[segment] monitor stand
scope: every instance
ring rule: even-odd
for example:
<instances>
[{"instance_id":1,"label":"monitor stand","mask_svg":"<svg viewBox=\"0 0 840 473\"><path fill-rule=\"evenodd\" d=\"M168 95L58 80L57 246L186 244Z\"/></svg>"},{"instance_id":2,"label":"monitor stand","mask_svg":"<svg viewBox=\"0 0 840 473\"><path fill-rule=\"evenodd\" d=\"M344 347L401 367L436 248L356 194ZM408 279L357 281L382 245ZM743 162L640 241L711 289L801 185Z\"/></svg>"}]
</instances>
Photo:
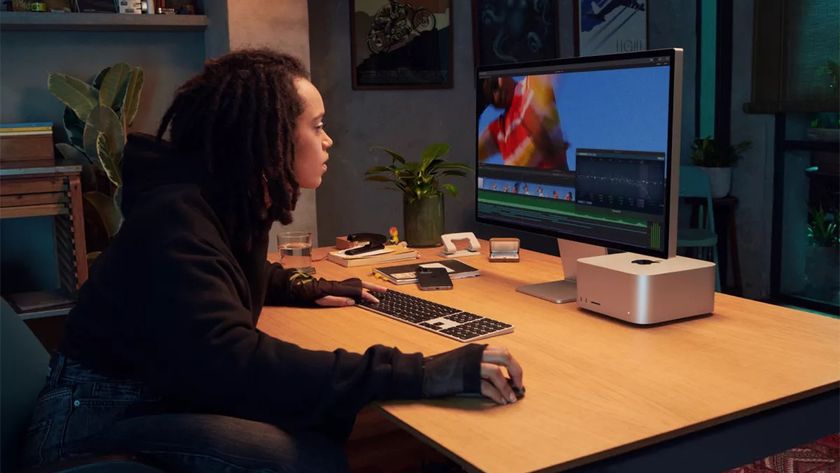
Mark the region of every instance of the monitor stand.
<instances>
[{"instance_id":1,"label":"monitor stand","mask_svg":"<svg viewBox=\"0 0 840 473\"><path fill-rule=\"evenodd\" d=\"M520 292L556 303L563 303L575 301L577 297L576 274L577 259L586 257L606 255L608 250L604 247L557 238L558 247L562 262L565 279L556 281L520 286L516 290Z\"/></svg>"}]
</instances>

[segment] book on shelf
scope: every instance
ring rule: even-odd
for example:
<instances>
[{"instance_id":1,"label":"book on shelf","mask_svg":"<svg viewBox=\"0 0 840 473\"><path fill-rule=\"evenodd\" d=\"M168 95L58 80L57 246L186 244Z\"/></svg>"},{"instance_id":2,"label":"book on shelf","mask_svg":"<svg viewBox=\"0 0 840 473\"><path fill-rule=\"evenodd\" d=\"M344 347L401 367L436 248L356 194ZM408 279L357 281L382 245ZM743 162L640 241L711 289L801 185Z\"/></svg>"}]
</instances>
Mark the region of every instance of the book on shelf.
<instances>
[{"instance_id":1,"label":"book on shelf","mask_svg":"<svg viewBox=\"0 0 840 473\"><path fill-rule=\"evenodd\" d=\"M416 272L418 268L423 267L427 268L442 267L446 269L451 279L458 279L479 276L480 270L455 259L449 259L437 261L375 268L374 275L398 285L414 283L417 282Z\"/></svg>"},{"instance_id":2,"label":"book on shelf","mask_svg":"<svg viewBox=\"0 0 840 473\"><path fill-rule=\"evenodd\" d=\"M3 297L18 314L26 314L35 312L59 309L72 307L76 301L62 289L55 290L49 290L9 293L3 294Z\"/></svg>"},{"instance_id":3,"label":"book on shelf","mask_svg":"<svg viewBox=\"0 0 840 473\"><path fill-rule=\"evenodd\" d=\"M52 133L52 122L27 122L23 123L0 123L0 135L12 135L22 133L29 133L33 134L38 133Z\"/></svg>"},{"instance_id":4,"label":"book on shelf","mask_svg":"<svg viewBox=\"0 0 840 473\"><path fill-rule=\"evenodd\" d=\"M404 260L417 259L418 255L417 251L408 248L404 246L394 245L386 245L384 249L356 255L346 255L347 249L339 250L328 253L327 259L335 263L345 267L353 267L378 264Z\"/></svg>"},{"instance_id":5,"label":"book on shelf","mask_svg":"<svg viewBox=\"0 0 840 473\"><path fill-rule=\"evenodd\" d=\"M54 161L54 148L52 128L52 124L48 122L34 122L32 123L16 123L0 124L0 161L7 163L13 163L29 166L34 164L41 165L51 165Z\"/></svg>"}]
</instances>

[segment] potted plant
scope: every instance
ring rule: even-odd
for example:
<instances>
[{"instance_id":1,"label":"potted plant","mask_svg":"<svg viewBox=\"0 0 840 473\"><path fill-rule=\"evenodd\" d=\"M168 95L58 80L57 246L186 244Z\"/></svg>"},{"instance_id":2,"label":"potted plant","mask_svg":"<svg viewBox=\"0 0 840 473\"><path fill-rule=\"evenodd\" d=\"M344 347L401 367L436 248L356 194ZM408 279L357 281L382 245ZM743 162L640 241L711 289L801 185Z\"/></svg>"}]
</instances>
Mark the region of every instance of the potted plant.
<instances>
[{"instance_id":1,"label":"potted plant","mask_svg":"<svg viewBox=\"0 0 840 473\"><path fill-rule=\"evenodd\" d=\"M440 236L443 232L444 222L444 207L443 190L454 196L458 194L455 185L440 182L440 178L446 176L465 176L470 169L467 165L445 161L444 157L449 151L450 145L442 143L434 143L425 148L418 161L409 161L397 152L383 147L374 147L370 150L381 150L390 155L392 162L387 166L374 166L366 170L365 180L391 183L399 191L403 192L403 208L405 240L412 247L427 247L441 245Z\"/></svg>"},{"instance_id":2,"label":"potted plant","mask_svg":"<svg viewBox=\"0 0 840 473\"><path fill-rule=\"evenodd\" d=\"M806 253L806 277L808 281L807 287L815 297L824 300L835 300L840 283L840 234L836 220L831 214L826 212L821 208L809 210L807 233L809 246Z\"/></svg>"},{"instance_id":3,"label":"potted plant","mask_svg":"<svg viewBox=\"0 0 840 473\"><path fill-rule=\"evenodd\" d=\"M750 141L744 141L736 145L723 146L713 137L695 139L691 148L692 152L691 157L692 162L703 170L709 176L712 196L714 198L720 198L728 195L731 187L731 169L744 152L751 147Z\"/></svg>"},{"instance_id":4,"label":"potted plant","mask_svg":"<svg viewBox=\"0 0 840 473\"><path fill-rule=\"evenodd\" d=\"M59 143L55 146L64 158L84 165L83 185L87 190L84 194L88 260L92 260L118 231L123 218L118 202L122 183L121 165L127 132L137 114L144 78L142 68L119 63L102 70L90 84L69 75L58 73L51 73L48 80L48 88L53 95L66 105L64 113L64 125L69 143Z\"/></svg>"}]
</instances>

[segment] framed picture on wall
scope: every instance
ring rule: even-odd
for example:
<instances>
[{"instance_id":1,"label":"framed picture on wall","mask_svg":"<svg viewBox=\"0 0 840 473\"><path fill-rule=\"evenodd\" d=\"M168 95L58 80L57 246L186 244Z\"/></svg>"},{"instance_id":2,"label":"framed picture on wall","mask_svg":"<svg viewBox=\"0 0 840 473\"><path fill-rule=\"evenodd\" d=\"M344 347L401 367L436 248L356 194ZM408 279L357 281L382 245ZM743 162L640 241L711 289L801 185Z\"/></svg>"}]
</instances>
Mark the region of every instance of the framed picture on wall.
<instances>
[{"instance_id":1,"label":"framed picture on wall","mask_svg":"<svg viewBox=\"0 0 840 473\"><path fill-rule=\"evenodd\" d=\"M629 52L647 49L647 30L648 4L647 0L574 0L575 16L577 25L575 39L576 56L583 56Z\"/></svg>"},{"instance_id":2,"label":"framed picture on wall","mask_svg":"<svg viewBox=\"0 0 840 473\"><path fill-rule=\"evenodd\" d=\"M555 58L559 56L558 23L558 1L513 2L506 0L472 0L473 14L474 49L476 65L490 65L523 62Z\"/></svg>"},{"instance_id":3,"label":"framed picture on wall","mask_svg":"<svg viewBox=\"0 0 840 473\"><path fill-rule=\"evenodd\" d=\"M353 89L364 89L452 88L452 23L451 18L452 0L351 0L351 56Z\"/></svg>"}]
</instances>

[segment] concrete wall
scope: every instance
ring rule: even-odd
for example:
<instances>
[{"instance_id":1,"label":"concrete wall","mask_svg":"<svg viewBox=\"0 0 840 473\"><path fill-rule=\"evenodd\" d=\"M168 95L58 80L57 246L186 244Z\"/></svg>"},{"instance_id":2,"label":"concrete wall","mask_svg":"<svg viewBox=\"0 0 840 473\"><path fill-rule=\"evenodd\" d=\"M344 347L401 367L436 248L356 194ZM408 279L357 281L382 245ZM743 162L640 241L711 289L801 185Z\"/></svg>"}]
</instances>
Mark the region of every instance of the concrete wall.
<instances>
[{"instance_id":1,"label":"concrete wall","mask_svg":"<svg viewBox=\"0 0 840 473\"><path fill-rule=\"evenodd\" d=\"M254 0L210 0L205 3L205 9L210 21L206 36L208 57L215 57L235 49L266 47L298 56L308 68L310 61L309 34L309 20L306 0L280 0L272 2L269 8L265 2ZM279 231L302 230L313 232L317 242L318 227L316 221L316 194L314 190L302 190L294 215L293 223L285 227L276 222L271 230L269 242L269 251L276 251L276 235Z\"/></svg>"},{"instance_id":2,"label":"concrete wall","mask_svg":"<svg viewBox=\"0 0 840 473\"><path fill-rule=\"evenodd\" d=\"M333 0L309 0L313 81L325 98L327 131L335 141L327 174L318 192L318 223L321 244L332 244L336 235L364 231L385 233L392 224L402 228L402 194L388 190L381 184L364 181L363 174L369 166L391 162L385 155L371 153L368 148L377 144L394 149L413 159L417 158L424 147L433 142L445 142L451 145L450 160L472 165L474 158L474 93L470 1L454 1L452 16L454 40L453 88L425 90L351 90L350 19L349 2L337 2ZM450 180L460 191L458 198L446 197L445 206L446 217L445 232L473 230L474 177Z\"/></svg>"},{"instance_id":3,"label":"concrete wall","mask_svg":"<svg viewBox=\"0 0 840 473\"><path fill-rule=\"evenodd\" d=\"M329 0L309 0L313 80L324 96L327 110L327 129L336 142L331 154L330 168L318 193L320 243L332 244L334 236L359 231L386 232L390 225L402 226L401 194L384 189L384 185L363 181L364 170L371 166L390 162L385 156L371 154L368 149L372 145L387 146L415 158L426 144L437 141L447 142L452 145L451 159L474 166L475 106L471 6L469 1L453 0L454 52L453 88L440 90L352 90L350 54L350 13L348 3ZM681 47L685 49L685 78L683 104L683 136L693 137L694 122L695 0L681 0L672 2L656 2L650 12L650 47ZM464 179L452 180L461 192L457 198L446 197L445 232L474 231L483 237L516 235L523 238L523 246L556 253L554 239L476 223L474 217L474 176ZM560 52L567 56L573 54L573 0L560 0ZM687 156L689 140L684 140L683 147Z\"/></svg>"}]
</instances>

